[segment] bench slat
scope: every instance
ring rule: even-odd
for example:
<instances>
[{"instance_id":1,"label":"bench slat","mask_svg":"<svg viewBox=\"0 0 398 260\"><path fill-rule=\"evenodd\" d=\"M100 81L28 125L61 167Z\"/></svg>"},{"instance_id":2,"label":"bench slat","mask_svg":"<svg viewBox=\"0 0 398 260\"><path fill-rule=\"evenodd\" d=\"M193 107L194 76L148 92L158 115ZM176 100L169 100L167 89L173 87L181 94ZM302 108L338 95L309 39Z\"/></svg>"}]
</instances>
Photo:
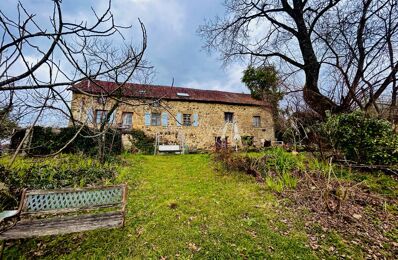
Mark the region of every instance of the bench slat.
<instances>
[{"instance_id":1,"label":"bench slat","mask_svg":"<svg viewBox=\"0 0 398 260\"><path fill-rule=\"evenodd\" d=\"M123 212L111 212L107 213L88 215L82 215L70 217L44 219L24 220L20 221L12 228L0 234L0 240L16 239L43 236L65 234L86 231L102 228L106 228L123 227Z\"/></svg>"}]
</instances>

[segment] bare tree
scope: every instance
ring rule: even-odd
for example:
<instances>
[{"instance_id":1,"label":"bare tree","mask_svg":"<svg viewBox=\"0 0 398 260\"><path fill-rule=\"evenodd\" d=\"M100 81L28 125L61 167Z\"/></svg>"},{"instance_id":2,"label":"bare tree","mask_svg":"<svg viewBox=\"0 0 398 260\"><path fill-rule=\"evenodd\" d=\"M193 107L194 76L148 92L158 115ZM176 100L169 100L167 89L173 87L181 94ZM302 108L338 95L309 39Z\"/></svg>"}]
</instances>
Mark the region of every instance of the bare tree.
<instances>
[{"instance_id":1,"label":"bare tree","mask_svg":"<svg viewBox=\"0 0 398 260\"><path fill-rule=\"evenodd\" d=\"M52 0L53 7L51 16L46 24L33 13L27 10L20 1L17 5L17 16L10 16L0 10L0 26L2 30L0 38L0 93L2 110L8 113L12 110L20 116L33 118L30 122L30 128L36 123L43 112L50 110L61 114L74 124L86 124L75 119L68 102L68 87L85 79L96 85L96 79L104 79L116 83L118 87L109 91L98 85L96 86L105 90L99 95L115 102L112 109L107 117L98 128L98 136L102 138L105 134L111 113L116 109L123 93L126 82L136 79L140 72L144 73L150 69L144 59L144 55L147 45L146 31L143 23L138 19L141 38L138 45L133 45L131 38L126 40L123 33L132 26L121 26L115 23L114 17L111 11L111 1L109 1L107 9L100 14L92 8L92 15L94 21L71 22L64 19L61 0ZM97 94L80 92L90 96L95 96ZM99 157L104 158L102 150ZM100 149L104 146L101 142Z\"/></svg>"},{"instance_id":2,"label":"bare tree","mask_svg":"<svg viewBox=\"0 0 398 260\"><path fill-rule=\"evenodd\" d=\"M384 0L380 1L370 0L353 1L343 0L254 0L250 1L240 0L225 0L227 14L222 19L218 17L200 28L199 31L206 40L206 47L221 51L223 59L227 62L234 59L249 56L253 62L274 63L284 63L284 70L299 71L304 72L303 98L310 107L321 115L325 115L325 111L340 112L348 111L355 107L366 109L376 102L380 96L395 83L398 66L396 42L398 36L397 23L397 0Z\"/></svg>"},{"instance_id":3,"label":"bare tree","mask_svg":"<svg viewBox=\"0 0 398 260\"><path fill-rule=\"evenodd\" d=\"M372 107L379 109L376 102L387 89L394 90L396 83L396 75L398 67L398 60L395 53L397 52L396 46L398 39L398 2L389 0L382 1L365 0L354 3L342 2L320 19L321 25L315 28L316 40L318 40L324 53L322 61L329 70L336 73L335 83L336 88L332 89L332 94L339 103L341 110L346 111L353 107L358 107L364 110L368 110Z\"/></svg>"}]
</instances>

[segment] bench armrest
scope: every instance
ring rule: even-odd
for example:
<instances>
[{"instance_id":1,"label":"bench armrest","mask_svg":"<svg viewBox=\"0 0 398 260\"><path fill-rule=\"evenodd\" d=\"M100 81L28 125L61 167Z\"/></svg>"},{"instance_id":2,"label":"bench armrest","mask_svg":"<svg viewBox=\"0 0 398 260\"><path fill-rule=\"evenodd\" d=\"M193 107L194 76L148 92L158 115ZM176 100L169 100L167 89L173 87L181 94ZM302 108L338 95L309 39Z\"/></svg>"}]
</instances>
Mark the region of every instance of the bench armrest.
<instances>
[{"instance_id":1,"label":"bench armrest","mask_svg":"<svg viewBox=\"0 0 398 260\"><path fill-rule=\"evenodd\" d=\"M19 214L20 210L6 210L2 212L0 212L0 223L4 221L5 219L16 216Z\"/></svg>"},{"instance_id":2,"label":"bench armrest","mask_svg":"<svg viewBox=\"0 0 398 260\"><path fill-rule=\"evenodd\" d=\"M0 212L0 223L2 223L5 219L19 215L21 211L26 194L26 189L23 189L21 194L21 198L18 209L16 210L7 210Z\"/></svg>"}]
</instances>

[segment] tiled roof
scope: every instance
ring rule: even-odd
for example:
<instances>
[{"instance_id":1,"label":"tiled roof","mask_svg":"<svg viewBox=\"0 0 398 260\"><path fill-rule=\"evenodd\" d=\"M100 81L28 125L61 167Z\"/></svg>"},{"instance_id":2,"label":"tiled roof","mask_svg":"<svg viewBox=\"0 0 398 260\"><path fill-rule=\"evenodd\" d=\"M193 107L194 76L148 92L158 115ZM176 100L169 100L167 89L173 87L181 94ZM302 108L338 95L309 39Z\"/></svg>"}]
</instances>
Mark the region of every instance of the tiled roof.
<instances>
[{"instance_id":1,"label":"tiled roof","mask_svg":"<svg viewBox=\"0 0 398 260\"><path fill-rule=\"evenodd\" d=\"M163 86L142 84L126 83L122 89L124 98L125 97L151 99L177 100L186 101L192 101L214 103L219 103L236 104L262 106L267 105L264 101L253 99L250 94L235 93L220 91L195 89L182 87ZM70 88L72 91L79 92L79 91L94 94L103 94L108 95L114 92L118 88L116 83L96 80L95 84L86 80L75 84Z\"/></svg>"}]
</instances>

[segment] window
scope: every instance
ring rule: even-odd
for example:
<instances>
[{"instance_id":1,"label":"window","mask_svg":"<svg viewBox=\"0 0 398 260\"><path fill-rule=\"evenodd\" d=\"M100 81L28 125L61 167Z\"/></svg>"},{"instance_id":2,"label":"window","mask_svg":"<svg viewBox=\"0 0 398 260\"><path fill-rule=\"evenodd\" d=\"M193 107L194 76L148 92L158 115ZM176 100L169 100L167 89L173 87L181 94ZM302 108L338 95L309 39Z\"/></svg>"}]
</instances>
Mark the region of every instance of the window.
<instances>
[{"instance_id":1,"label":"window","mask_svg":"<svg viewBox=\"0 0 398 260\"><path fill-rule=\"evenodd\" d=\"M161 114L159 113L152 113L151 116L151 125L154 126L160 126L161 124Z\"/></svg>"},{"instance_id":2,"label":"window","mask_svg":"<svg viewBox=\"0 0 398 260\"><path fill-rule=\"evenodd\" d=\"M232 123L233 121L233 115L235 115L231 112L225 112L224 114L224 118L226 123Z\"/></svg>"},{"instance_id":3,"label":"window","mask_svg":"<svg viewBox=\"0 0 398 260\"><path fill-rule=\"evenodd\" d=\"M183 93L179 92L178 94L177 92L177 96L183 97L187 97L191 96L187 93Z\"/></svg>"},{"instance_id":4,"label":"window","mask_svg":"<svg viewBox=\"0 0 398 260\"><path fill-rule=\"evenodd\" d=\"M96 110L95 119L96 124L100 124L106 120L107 114L108 113L107 110Z\"/></svg>"},{"instance_id":5,"label":"window","mask_svg":"<svg viewBox=\"0 0 398 260\"><path fill-rule=\"evenodd\" d=\"M254 142L254 136L242 136L241 141L242 139L242 143L246 146L253 146Z\"/></svg>"},{"instance_id":6,"label":"window","mask_svg":"<svg viewBox=\"0 0 398 260\"><path fill-rule=\"evenodd\" d=\"M253 126L256 127L261 127L261 120L260 116L253 116Z\"/></svg>"},{"instance_id":7,"label":"window","mask_svg":"<svg viewBox=\"0 0 398 260\"><path fill-rule=\"evenodd\" d=\"M191 126L191 114L183 114L183 125L186 126Z\"/></svg>"},{"instance_id":8,"label":"window","mask_svg":"<svg viewBox=\"0 0 398 260\"><path fill-rule=\"evenodd\" d=\"M155 100L154 102L153 100L152 106L155 107L160 107L160 101L159 100Z\"/></svg>"},{"instance_id":9,"label":"window","mask_svg":"<svg viewBox=\"0 0 398 260\"><path fill-rule=\"evenodd\" d=\"M107 102L107 98L102 96L98 97L97 98L97 102L100 104L105 104Z\"/></svg>"},{"instance_id":10,"label":"window","mask_svg":"<svg viewBox=\"0 0 398 260\"><path fill-rule=\"evenodd\" d=\"M126 128L127 129L132 128L132 113L128 112L124 112L122 115L122 128Z\"/></svg>"}]
</instances>

